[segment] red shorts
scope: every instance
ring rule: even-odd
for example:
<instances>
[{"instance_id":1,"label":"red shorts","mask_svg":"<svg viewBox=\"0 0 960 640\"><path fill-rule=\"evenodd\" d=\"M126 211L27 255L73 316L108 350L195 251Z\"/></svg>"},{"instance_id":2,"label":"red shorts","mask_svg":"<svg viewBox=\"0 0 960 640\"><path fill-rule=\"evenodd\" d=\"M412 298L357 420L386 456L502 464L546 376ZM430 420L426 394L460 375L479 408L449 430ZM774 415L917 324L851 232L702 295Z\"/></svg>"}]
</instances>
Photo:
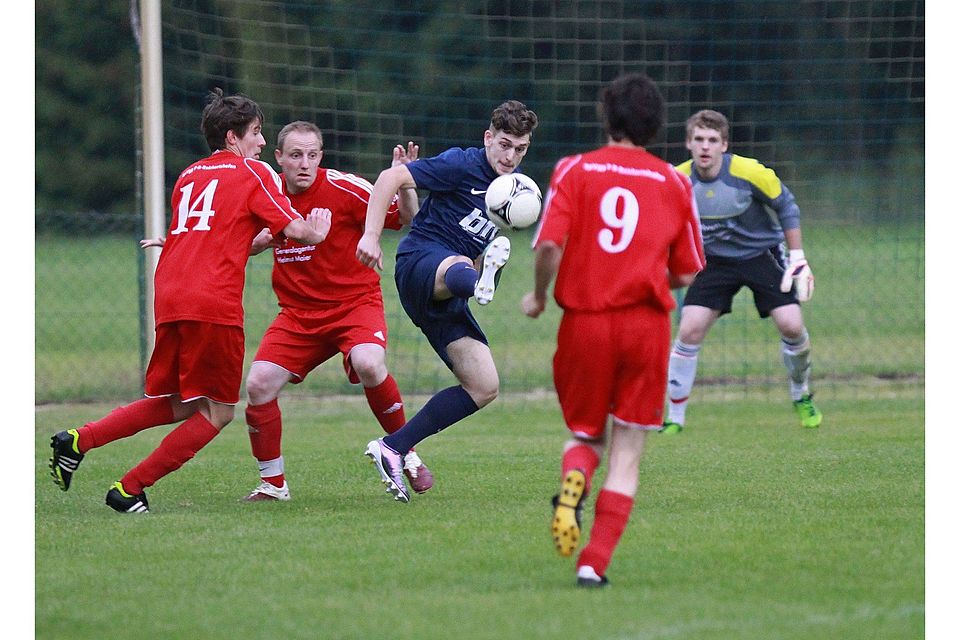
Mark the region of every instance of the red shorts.
<instances>
[{"instance_id":1,"label":"red shorts","mask_svg":"<svg viewBox=\"0 0 960 640\"><path fill-rule=\"evenodd\" d=\"M360 382L349 361L349 354L354 347L361 344L376 344L386 349L387 330L382 300L366 299L361 301L339 304L326 309L298 310L284 308L267 329L253 361L269 362L285 369L294 376L293 383L299 383L315 368L338 353L342 354L344 369L351 383L356 384Z\"/></svg>"},{"instance_id":2,"label":"red shorts","mask_svg":"<svg viewBox=\"0 0 960 640\"><path fill-rule=\"evenodd\" d=\"M564 418L569 430L579 437L594 439L603 438L609 415L623 425L651 429L661 427L664 400L666 389L671 330L669 313L648 307L633 307L628 309L598 313L565 311L562 317L558 332L558 346L554 359L554 380Z\"/></svg>"},{"instance_id":3,"label":"red shorts","mask_svg":"<svg viewBox=\"0 0 960 640\"><path fill-rule=\"evenodd\" d=\"M184 402L203 397L215 402L229 405L238 404L243 370L244 348L244 333L242 327L195 321L179 321L160 324L156 329L155 347L148 366L145 378L145 396L158 397L179 394Z\"/></svg>"}]
</instances>

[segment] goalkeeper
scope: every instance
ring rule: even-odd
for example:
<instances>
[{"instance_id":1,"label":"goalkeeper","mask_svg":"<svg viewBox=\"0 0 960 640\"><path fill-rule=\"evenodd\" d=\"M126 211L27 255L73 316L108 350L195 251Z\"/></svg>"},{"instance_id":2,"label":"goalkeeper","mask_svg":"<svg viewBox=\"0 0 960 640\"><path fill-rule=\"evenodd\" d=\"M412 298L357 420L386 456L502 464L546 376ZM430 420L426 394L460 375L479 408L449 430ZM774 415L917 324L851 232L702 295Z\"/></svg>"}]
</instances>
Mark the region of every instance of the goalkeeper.
<instances>
[{"instance_id":1,"label":"goalkeeper","mask_svg":"<svg viewBox=\"0 0 960 640\"><path fill-rule=\"evenodd\" d=\"M752 291L756 308L761 318L771 317L781 335L781 351L790 381L790 391L794 406L803 427L816 428L822 423L822 412L814 405L809 387L811 345L799 303L808 301L813 293L814 279L803 252L799 209L792 194L772 170L753 159L728 153L729 123L724 115L711 109L694 113L686 122L686 146L692 158L676 168L691 179L699 214L707 263L687 291L683 302L679 330L670 355L668 379L669 411L662 430L665 434L682 431L688 401L695 379L698 354L707 332L720 316L730 312L734 295L745 285Z\"/></svg>"}]
</instances>

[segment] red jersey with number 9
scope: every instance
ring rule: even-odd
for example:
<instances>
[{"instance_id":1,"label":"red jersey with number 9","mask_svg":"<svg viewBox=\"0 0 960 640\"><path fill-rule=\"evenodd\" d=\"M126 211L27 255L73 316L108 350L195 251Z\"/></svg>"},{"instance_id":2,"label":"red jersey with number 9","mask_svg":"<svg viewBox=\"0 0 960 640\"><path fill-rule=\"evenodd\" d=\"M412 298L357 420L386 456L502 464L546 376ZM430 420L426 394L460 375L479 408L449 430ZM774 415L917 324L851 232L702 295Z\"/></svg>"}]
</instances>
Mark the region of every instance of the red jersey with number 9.
<instances>
[{"instance_id":1,"label":"red jersey with number 9","mask_svg":"<svg viewBox=\"0 0 960 640\"><path fill-rule=\"evenodd\" d=\"M282 191L280 178L269 165L253 158L243 158L230 151L220 150L188 167L180 174L172 193L172 220L160 257L155 277L155 311L156 323L190 320L243 327L242 297L245 277L245 268L253 238L265 226L276 236L293 220L302 218Z\"/></svg>"},{"instance_id":2,"label":"red jersey with number 9","mask_svg":"<svg viewBox=\"0 0 960 640\"><path fill-rule=\"evenodd\" d=\"M609 145L590 152L561 159L554 169L541 223L533 242L533 247L549 239L564 249L554 289L555 300L562 309L585 311L605 311L641 305L668 311L675 307L667 275L668 270L677 275L699 272L704 267L704 256L697 213L690 182L670 165L642 149Z\"/></svg>"}]
</instances>

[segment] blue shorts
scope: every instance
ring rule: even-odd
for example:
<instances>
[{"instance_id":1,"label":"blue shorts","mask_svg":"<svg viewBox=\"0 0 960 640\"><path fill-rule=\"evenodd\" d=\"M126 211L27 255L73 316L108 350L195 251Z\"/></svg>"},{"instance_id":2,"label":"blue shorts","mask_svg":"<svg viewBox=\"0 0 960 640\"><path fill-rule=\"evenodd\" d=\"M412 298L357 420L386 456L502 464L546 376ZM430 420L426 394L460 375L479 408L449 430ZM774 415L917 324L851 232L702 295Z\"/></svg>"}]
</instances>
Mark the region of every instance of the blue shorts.
<instances>
[{"instance_id":1,"label":"blue shorts","mask_svg":"<svg viewBox=\"0 0 960 640\"><path fill-rule=\"evenodd\" d=\"M466 299L455 297L445 300L433 300L433 292L436 273L440 263L448 257L461 254L437 244L419 243L413 248L401 247L396 257L395 279L401 303L406 313L427 338L434 350L452 371L453 367L446 348L451 342L466 336L488 345L487 339L470 310Z\"/></svg>"}]
</instances>

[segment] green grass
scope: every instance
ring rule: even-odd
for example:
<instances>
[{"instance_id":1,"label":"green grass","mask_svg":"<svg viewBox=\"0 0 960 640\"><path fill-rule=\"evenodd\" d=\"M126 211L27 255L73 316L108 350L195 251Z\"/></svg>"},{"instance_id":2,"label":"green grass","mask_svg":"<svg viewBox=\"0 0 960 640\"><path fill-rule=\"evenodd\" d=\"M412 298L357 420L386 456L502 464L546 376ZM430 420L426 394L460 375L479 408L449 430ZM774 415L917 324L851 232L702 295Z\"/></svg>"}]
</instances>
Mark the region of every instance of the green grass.
<instances>
[{"instance_id":1,"label":"green grass","mask_svg":"<svg viewBox=\"0 0 960 640\"><path fill-rule=\"evenodd\" d=\"M730 402L718 389L703 388L690 409L688 429L677 436L652 435L641 469L641 489L628 529L608 571L613 587L605 592L583 592L573 587L573 560L556 557L549 538L549 498L557 489L560 446L566 434L553 397L510 396L417 447L438 478L435 489L405 505L390 501L361 452L377 431L361 396L284 399L285 455L294 499L288 503L250 505L238 501L257 481L241 418L183 468L148 491L153 511L149 516L120 516L101 504L108 485L149 452L168 430L154 429L88 454L69 493L57 491L46 472L50 433L102 416L112 405L51 405L36 409L35 462L36 638L107 638L556 638L837 639L920 638L924 629L924 399L919 385L887 383L852 390L851 399L833 398L821 404L827 418L819 431L801 430L788 402L751 397ZM410 398L411 414L423 398Z\"/></svg>"},{"instance_id":2,"label":"green grass","mask_svg":"<svg viewBox=\"0 0 960 640\"><path fill-rule=\"evenodd\" d=\"M924 369L924 249L922 224L894 225L809 224L804 230L806 249L817 278L815 298L804 308L814 347L814 376L818 389L845 389L850 378L889 377L921 377ZM140 393L142 371L139 359L138 257L137 239L113 236L67 238L41 234L36 241L36 402L85 401L132 397ZM553 302L538 321L527 319L519 310L520 297L532 287L532 252L528 249L530 234L525 232L513 234L514 249L494 303L474 311L488 336L507 392L552 388L550 369L559 314ZM741 391L762 384L784 385L778 336L771 322L758 320L750 295L743 291L735 300L733 313L717 322L700 353L699 384L736 382ZM383 286L390 337L388 363L404 393L430 393L447 384L450 374L400 308L393 279L393 258L400 233L385 235ZM252 357L264 331L277 312L276 298L270 288L270 256L264 253L250 261L245 297L248 362ZM351 392L336 358L315 371L301 387L304 393L321 394Z\"/></svg>"}]
</instances>

